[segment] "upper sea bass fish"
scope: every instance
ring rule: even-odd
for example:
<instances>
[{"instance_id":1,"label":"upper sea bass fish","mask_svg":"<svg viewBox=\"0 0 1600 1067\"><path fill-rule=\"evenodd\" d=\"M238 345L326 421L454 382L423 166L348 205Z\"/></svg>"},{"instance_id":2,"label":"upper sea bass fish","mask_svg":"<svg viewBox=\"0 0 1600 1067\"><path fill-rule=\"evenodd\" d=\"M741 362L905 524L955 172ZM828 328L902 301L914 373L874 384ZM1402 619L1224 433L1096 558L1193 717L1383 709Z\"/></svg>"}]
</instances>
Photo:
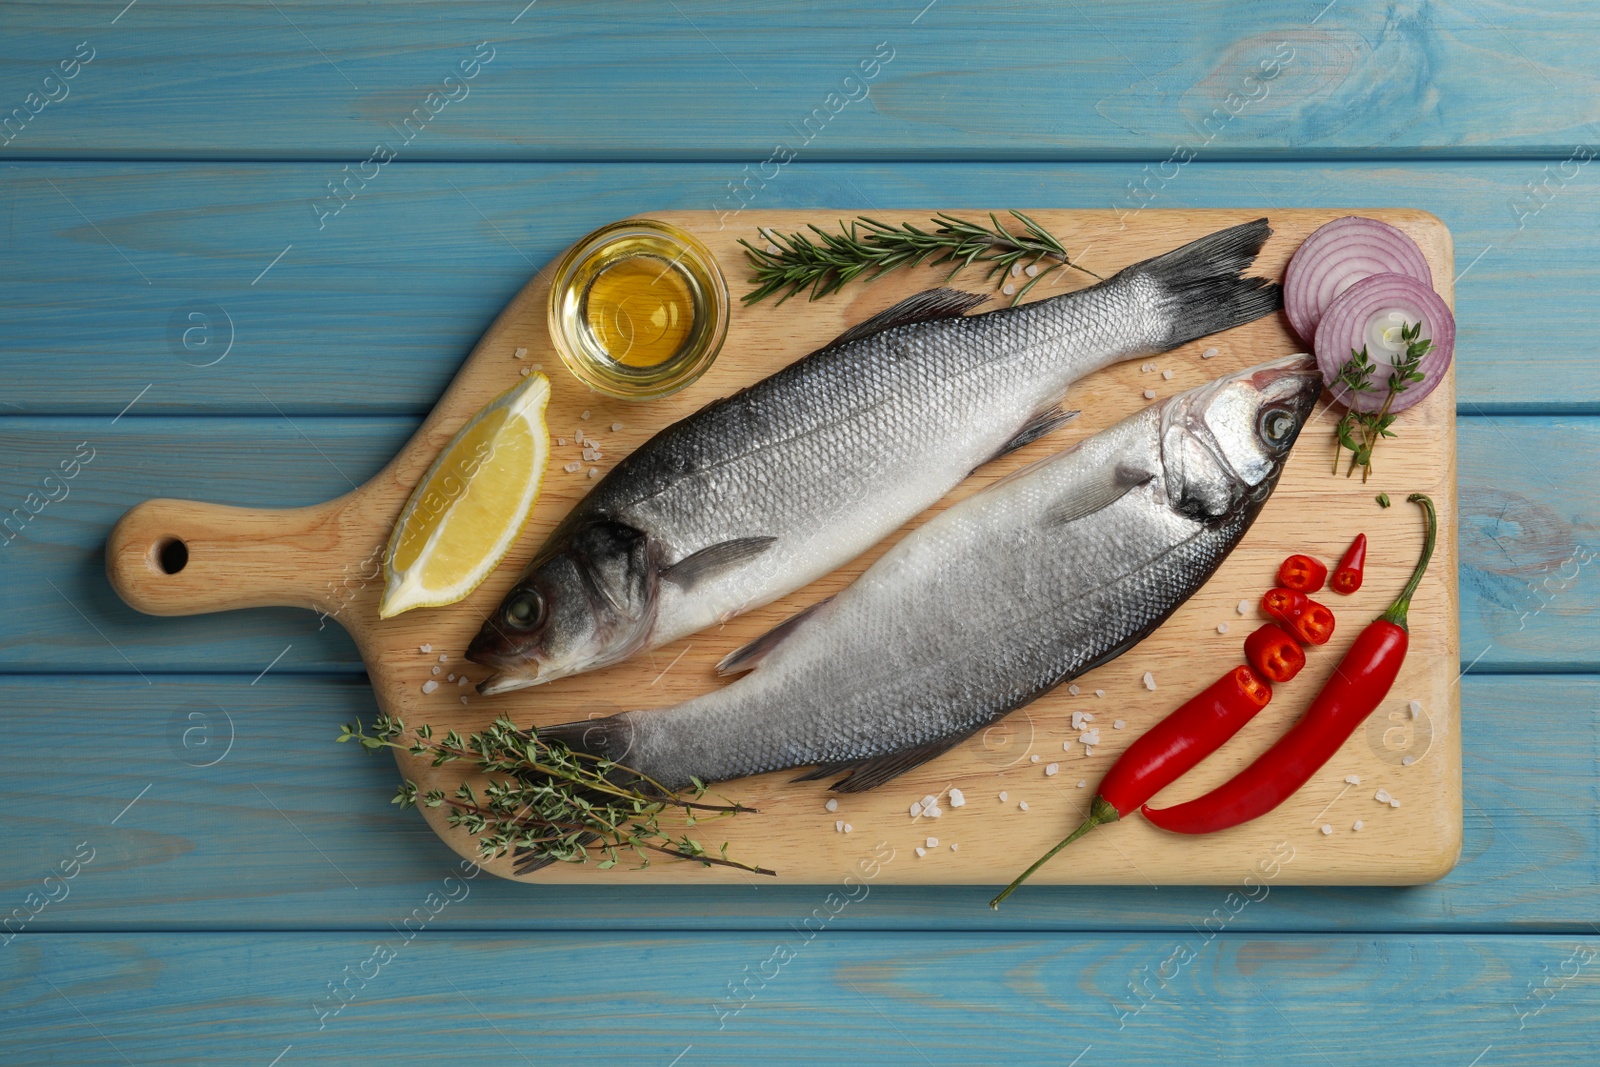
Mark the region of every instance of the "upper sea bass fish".
<instances>
[{"instance_id":1,"label":"upper sea bass fish","mask_svg":"<svg viewBox=\"0 0 1600 1067\"><path fill-rule=\"evenodd\" d=\"M484 694L502 693L618 662L640 649L660 645L785 595L856 557L948 492L978 466L1048 433L1070 417L1056 406L1074 381L1111 363L1156 353L1263 316L1281 307L1281 290L1264 279L1243 276L1271 231L1263 218L1219 232L1131 267L1090 288L1018 307L965 316L983 297L944 289L919 294L850 330L831 344L740 392L666 428L616 465L559 525L470 645L466 658L496 669L478 688Z\"/></svg>"}]
</instances>

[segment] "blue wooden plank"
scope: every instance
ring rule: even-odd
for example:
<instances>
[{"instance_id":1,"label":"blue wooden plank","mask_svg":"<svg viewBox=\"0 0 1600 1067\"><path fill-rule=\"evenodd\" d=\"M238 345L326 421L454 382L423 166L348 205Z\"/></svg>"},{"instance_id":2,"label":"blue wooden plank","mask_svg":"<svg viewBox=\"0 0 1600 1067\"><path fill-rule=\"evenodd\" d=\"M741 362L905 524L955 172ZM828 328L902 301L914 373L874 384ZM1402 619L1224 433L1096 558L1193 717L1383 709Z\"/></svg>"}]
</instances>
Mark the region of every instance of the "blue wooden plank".
<instances>
[{"instance_id":1,"label":"blue wooden plank","mask_svg":"<svg viewBox=\"0 0 1600 1067\"><path fill-rule=\"evenodd\" d=\"M22 164L6 169L0 192L10 254L0 259L0 353L8 369L0 412L117 414L137 397L136 411L163 413L425 413L494 314L530 276L580 235L612 219L661 208L725 209L730 165L407 165L395 163L320 229L314 206L339 168L326 164ZM1402 206L1430 209L1452 226L1457 250L1461 411L1471 413L1538 409L1600 411L1592 365L1590 295L1600 283L1600 246L1588 238L1600 225L1600 186L1585 167L1563 180L1556 163L1238 165L1195 162L1151 183L1148 200L1128 192L1148 175L1140 164L790 165L730 225L755 227L762 207L836 207L842 215L882 208L1018 205L1115 209L1179 207ZM1538 200L1526 186L1550 182ZM741 290L743 267L727 264Z\"/></svg>"},{"instance_id":2,"label":"blue wooden plank","mask_svg":"<svg viewBox=\"0 0 1600 1067\"><path fill-rule=\"evenodd\" d=\"M386 932L372 937L271 935L63 935L20 938L0 956L0 978L9 994L0 1012L11 1064L280 1063L579 1062L587 1064L1000 1064L1253 1065L1268 1062L1369 1065L1378 1057L1423 1065L1591 1065L1600 987L1593 979L1600 939L1453 936L1341 938L1185 933L1107 938L1081 935L815 934L798 929L769 936L619 937L602 934L489 935Z\"/></svg>"},{"instance_id":3,"label":"blue wooden plank","mask_svg":"<svg viewBox=\"0 0 1600 1067\"><path fill-rule=\"evenodd\" d=\"M382 930L403 920L456 862L417 816L388 804L398 778L392 760L336 744L337 724L374 713L370 689L359 679L280 678L275 671L254 684L249 677L170 676L0 679L0 710L8 740L8 772L0 792L10 814L0 826L0 923L12 916L14 931L271 929ZM1460 864L1438 884L1408 888L1273 887L1228 924L1234 931L1589 932L1600 897L1597 759L1600 747L1600 679L1564 677L1469 678L1462 691L1466 794L1464 851ZM829 886L528 886L483 877L440 925L450 930L784 930L826 898ZM1190 930L1225 904L1230 887L1030 887L996 913L985 907L993 887L877 885L836 922L844 930ZM19 926L43 880L84 841L95 853L64 897ZM923 839L904 818L856 828L865 856L881 839L904 856ZM1354 819L1372 801L1351 797L1331 814ZM985 816L975 808L946 816L953 829ZM1296 849L1316 849L1323 838L1308 826ZM831 816L817 811L817 832L832 832Z\"/></svg>"},{"instance_id":4,"label":"blue wooden plank","mask_svg":"<svg viewBox=\"0 0 1600 1067\"><path fill-rule=\"evenodd\" d=\"M134 413L121 417L0 418L0 603L29 605L26 612L0 613L0 671L159 672L188 670L258 672L282 653L277 670L359 672L360 657L338 626L299 611L253 611L194 618L148 619L122 604L103 579L103 544L109 528L126 509L149 497L175 496L254 506L293 506L333 498L377 471L415 427L413 419L308 417L216 418L142 417ZM1508 416L1463 416L1458 423L1461 500L1462 662L1476 671L1600 671L1600 587L1592 561L1599 547L1600 493L1586 473L1600 466L1600 421L1592 417ZM94 457L69 483L51 475L86 443Z\"/></svg>"},{"instance_id":5,"label":"blue wooden plank","mask_svg":"<svg viewBox=\"0 0 1600 1067\"><path fill-rule=\"evenodd\" d=\"M57 156L203 158L319 157L356 163L384 139L407 159L683 159L717 155L756 165L781 141L808 159L1165 158L1177 144L1220 156L1560 152L1591 137L1599 86L1588 57L1600 36L1600 13L1582 0L1528 6L1496 0L1384 5L1268 0L1251 4L1024 0L963 4L910 2L738 8L702 0L666 4L456 1L445 19L431 3L390 3L376 20L366 7L328 0L300 0L222 8L195 0L133 6L78 1L5 5L6 70L0 72L0 104L22 110L2 151ZM65 82L42 80L84 43L91 60ZM420 108L409 142L398 127Z\"/></svg>"}]
</instances>

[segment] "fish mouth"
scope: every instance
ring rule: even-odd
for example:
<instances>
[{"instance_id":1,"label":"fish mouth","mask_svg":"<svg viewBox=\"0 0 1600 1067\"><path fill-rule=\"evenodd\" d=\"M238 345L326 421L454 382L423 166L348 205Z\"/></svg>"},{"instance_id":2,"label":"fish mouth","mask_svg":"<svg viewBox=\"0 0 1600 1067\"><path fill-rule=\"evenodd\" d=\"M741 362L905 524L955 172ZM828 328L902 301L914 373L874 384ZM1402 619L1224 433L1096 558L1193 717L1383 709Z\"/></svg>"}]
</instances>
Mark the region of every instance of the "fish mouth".
<instances>
[{"instance_id":1,"label":"fish mouth","mask_svg":"<svg viewBox=\"0 0 1600 1067\"><path fill-rule=\"evenodd\" d=\"M480 696L493 696L511 692L539 684L546 680L537 676L531 677L520 675L511 670L496 672L478 683L476 689Z\"/></svg>"}]
</instances>

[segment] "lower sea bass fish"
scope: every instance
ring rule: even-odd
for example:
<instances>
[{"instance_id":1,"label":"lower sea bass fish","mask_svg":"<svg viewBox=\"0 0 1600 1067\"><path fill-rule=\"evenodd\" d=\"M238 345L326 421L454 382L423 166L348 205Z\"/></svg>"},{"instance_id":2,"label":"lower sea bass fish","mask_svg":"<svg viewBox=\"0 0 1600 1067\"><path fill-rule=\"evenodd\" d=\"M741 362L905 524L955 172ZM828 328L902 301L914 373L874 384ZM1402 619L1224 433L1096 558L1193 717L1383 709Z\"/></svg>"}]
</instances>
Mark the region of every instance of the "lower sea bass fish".
<instances>
[{"instance_id":1,"label":"lower sea bass fish","mask_svg":"<svg viewBox=\"0 0 1600 1067\"><path fill-rule=\"evenodd\" d=\"M792 592L856 557L947 493L979 465L1050 432L1069 417L1056 406L1074 381L1108 364L1155 353L1271 313L1282 304L1277 285L1243 275L1270 232L1265 219L1224 230L1129 268L1091 288L1018 307L965 316L984 297L937 289L905 300L787 368L664 429L621 462L566 516L471 644L466 657L497 671L478 686L483 694L501 693L618 662L640 649L666 643Z\"/></svg>"},{"instance_id":2,"label":"lower sea bass fish","mask_svg":"<svg viewBox=\"0 0 1600 1067\"><path fill-rule=\"evenodd\" d=\"M904 538L847 588L725 658L719 670L754 672L730 685L668 709L635 711L539 729L539 737L618 762L672 789L794 767L817 767L807 778L846 774L833 788L850 793L874 787L943 752L1054 687L1118 656L1149 634L1203 585L1247 531L1278 482L1286 458L1323 386L1312 358L1296 355L1230 375L1154 406L947 509Z\"/></svg>"}]
</instances>

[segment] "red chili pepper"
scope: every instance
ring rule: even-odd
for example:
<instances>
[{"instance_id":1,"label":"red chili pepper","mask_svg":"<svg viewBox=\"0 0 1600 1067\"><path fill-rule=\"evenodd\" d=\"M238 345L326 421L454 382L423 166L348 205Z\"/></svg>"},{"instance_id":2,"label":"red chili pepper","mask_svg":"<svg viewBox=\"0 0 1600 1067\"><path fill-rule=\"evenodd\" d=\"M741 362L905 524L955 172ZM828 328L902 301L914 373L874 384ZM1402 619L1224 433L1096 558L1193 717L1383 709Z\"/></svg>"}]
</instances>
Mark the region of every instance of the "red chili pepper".
<instances>
[{"instance_id":1,"label":"red chili pepper","mask_svg":"<svg viewBox=\"0 0 1600 1067\"><path fill-rule=\"evenodd\" d=\"M1333 574L1330 585L1333 590L1344 595L1354 594L1362 585L1367 547L1367 539L1365 533L1359 533L1347 550Z\"/></svg>"},{"instance_id":2,"label":"red chili pepper","mask_svg":"<svg viewBox=\"0 0 1600 1067\"><path fill-rule=\"evenodd\" d=\"M1278 742L1234 778L1199 798L1165 809L1142 808L1145 817L1163 829L1186 834L1207 833L1236 826L1270 812L1301 787L1322 767L1379 705L1391 688L1408 650L1407 610L1430 560L1436 542L1437 516L1431 499L1419 493L1408 498L1423 508L1426 518L1422 555L1413 575L1389 610L1362 631L1308 710Z\"/></svg>"},{"instance_id":3,"label":"red chili pepper","mask_svg":"<svg viewBox=\"0 0 1600 1067\"><path fill-rule=\"evenodd\" d=\"M1105 774L1083 823L1018 877L990 903L994 909L1024 881L1069 844L1099 825L1113 822L1134 810L1228 741L1272 699L1272 687L1247 666L1237 666L1134 740Z\"/></svg>"},{"instance_id":4,"label":"red chili pepper","mask_svg":"<svg viewBox=\"0 0 1600 1067\"><path fill-rule=\"evenodd\" d=\"M1291 681L1306 664L1306 656L1299 643L1275 623L1269 622L1260 627L1248 637L1244 643L1246 658L1254 669L1273 684Z\"/></svg>"},{"instance_id":5,"label":"red chili pepper","mask_svg":"<svg viewBox=\"0 0 1600 1067\"><path fill-rule=\"evenodd\" d=\"M1278 574L1278 586L1308 594L1316 592L1323 588L1328 572L1327 567L1321 562L1309 556L1297 553L1286 558L1280 566Z\"/></svg>"},{"instance_id":6,"label":"red chili pepper","mask_svg":"<svg viewBox=\"0 0 1600 1067\"><path fill-rule=\"evenodd\" d=\"M1263 610L1304 644L1321 645L1326 643L1334 632L1335 620L1331 610L1300 592L1282 588L1274 588L1265 593L1260 604Z\"/></svg>"}]
</instances>

